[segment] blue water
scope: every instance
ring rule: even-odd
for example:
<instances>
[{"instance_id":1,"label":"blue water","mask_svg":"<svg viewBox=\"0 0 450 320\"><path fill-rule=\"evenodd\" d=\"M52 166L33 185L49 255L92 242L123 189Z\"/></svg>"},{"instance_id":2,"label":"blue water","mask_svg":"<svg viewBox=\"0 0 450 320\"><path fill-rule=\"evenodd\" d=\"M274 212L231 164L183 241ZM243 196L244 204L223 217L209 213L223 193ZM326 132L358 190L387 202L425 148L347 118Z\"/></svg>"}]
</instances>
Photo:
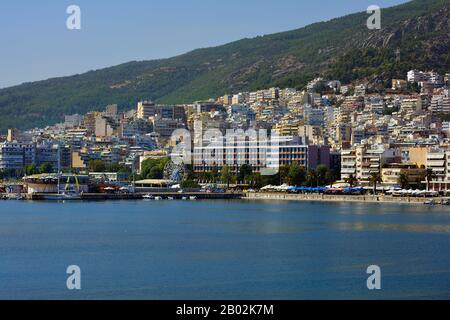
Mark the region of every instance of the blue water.
<instances>
[{"instance_id":1,"label":"blue water","mask_svg":"<svg viewBox=\"0 0 450 320\"><path fill-rule=\"evenodd\" d=\"M64 203L0 201L0 299L413 299L450 299L450 209L445 207L435 207L399 205L282 202L212 201L139 201ZM82 291L69 291L66 287L66 268L70 265L79 265L82 272ZM382 291L369 291L366 286L368 265L379 265L382 271Z\"/></svg>"}]
</instances>

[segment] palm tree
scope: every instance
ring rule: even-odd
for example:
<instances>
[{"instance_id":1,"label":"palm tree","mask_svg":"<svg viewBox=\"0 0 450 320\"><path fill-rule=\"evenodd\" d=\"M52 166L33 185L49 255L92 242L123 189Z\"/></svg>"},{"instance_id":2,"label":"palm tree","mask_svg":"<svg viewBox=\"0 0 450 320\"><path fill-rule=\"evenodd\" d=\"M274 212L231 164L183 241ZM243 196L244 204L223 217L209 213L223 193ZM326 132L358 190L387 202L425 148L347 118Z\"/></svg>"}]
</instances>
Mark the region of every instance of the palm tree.
<instances>
[{"instance_id":1,"label":"palm tree","mask_svg":"<svg viewBox=\"0 0 450 320\"><path fill-rule=\"evenodd\" d=\"M351 175L346 178L345 177L345 181L348 185L349 183L350 188L352 188L356 185L357 181L356 177L352 174Z\"/></svg>"},{"instance_id":2,"label":"palm tree","mask_svg":"<svg viewBox=\"0 0 450 320\"><path fill-rule=\"evenodd\" d=\"M229 189L231 177L230 167L227 165L225 165L222 169L221 174L221 178L222 182L227 184L227 189Z\"/></svg>"},{"instance_id":3,"label":"palm tree","mask_svg":"<svg viewBox=\"0 0 450 320\"><path fill-rule=\"evenodd\" d=\"M407 172L403 170L399 173L398 182L401 186L403 190L404 189L408 188L409 184L409 176Z\"/></svg>"},{"instance_id":4,"label":"palm tree","mask_svg":"<svg viewBox=\"0 0 450 320\"><path fill-rule=\"evenodd\" d=\"M318 187L318 183L317 179L318 177L316 171L312 169L311 169L307 171L306 178L306 183L310 186L312 187L315 183Z\"/></svg>"},{"instance_id":5,"label":"palm tree","mask_svg":"<svg viewBox=\"0 0 450 320\"><path fill-rule=\"evenodd\" d=\"M429 182L430 182L434 179L436 178L436 174L434 172L431 168L428 168L426 171L426 177L425 175L427 186L427 191L429 191Z\"/></svg>"},{"instance_id":6,"label":"palm tree","mask_svg":"<svg viewBox=\"0 0 450 320\"><path fill-rule=\"evenodd\" d=\"M373 194L376 195L377 185L377 184L382 182L381 176L379 172L373 172L375 173L371 173L370 178L370 182L373 186Z\"/></svg>"}]
</instances>

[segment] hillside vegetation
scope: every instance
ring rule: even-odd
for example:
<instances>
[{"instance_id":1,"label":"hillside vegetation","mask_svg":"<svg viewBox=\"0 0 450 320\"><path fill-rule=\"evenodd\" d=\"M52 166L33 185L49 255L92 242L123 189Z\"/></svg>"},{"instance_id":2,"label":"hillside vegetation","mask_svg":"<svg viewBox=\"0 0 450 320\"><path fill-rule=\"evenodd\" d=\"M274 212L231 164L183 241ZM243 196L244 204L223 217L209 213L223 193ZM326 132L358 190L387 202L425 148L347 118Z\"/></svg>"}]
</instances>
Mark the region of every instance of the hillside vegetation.
<instances>
[{"instance_id":1,"label":"hillside vegetation","mask_svg":"<svg viewBox=\"0 0 450 320\"><path fill-rule=\"evenodd\" d=\"M62 120L64 115L104 109L107 104L117 103L121 109L128 109L144 98L166 103L185 103L245 90L253 90L273 86L302 88L313 76L322 75L348 82L376 77L404 77L408 70L414 68L449 72L450 58L450 0L415 0L399 6L382 10L382 30L368 30L366 26L368 15L364 12L310 25L301 29L237 41L219 47L200 49L169 59L149 61L132 62L83 74L24 84L0 90L0 133L11 127L23 129L51 124ZM402 59L397 63L395 52L399 48Z\"/></svg>"}]
</instances>

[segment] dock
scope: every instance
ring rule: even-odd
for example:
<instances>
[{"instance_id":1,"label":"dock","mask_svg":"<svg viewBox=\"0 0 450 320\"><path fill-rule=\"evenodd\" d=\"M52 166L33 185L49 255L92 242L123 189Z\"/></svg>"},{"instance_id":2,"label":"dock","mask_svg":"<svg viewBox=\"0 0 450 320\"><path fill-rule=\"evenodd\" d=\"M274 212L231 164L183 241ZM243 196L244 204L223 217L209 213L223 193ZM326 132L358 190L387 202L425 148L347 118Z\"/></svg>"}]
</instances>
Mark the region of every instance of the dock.
<instances>
[{"instance_id":1,"label":"dock","mask_svg":"<svg viewBox=\"0 0 450 320\"><path fill-rule=\"evenodd\" d=\"M116 200L142 200L144 195L149 195L155 198L159 197L163 199L172 198L176 200L180 200L187 197L187 198L194 197L199 200L203 200L207 199L212 200L235 199L239 199L243 198L243 194L239 193L217 193L195 192L186 192L182 193L174 192L150 192L146 193L85 193L81 194L81 201L93 201ZM33 194L27 194L23 196L28 200L35 201L45 201L48 196L52 196L51 194L35 193Z\"/></svg>"}]
</instances>

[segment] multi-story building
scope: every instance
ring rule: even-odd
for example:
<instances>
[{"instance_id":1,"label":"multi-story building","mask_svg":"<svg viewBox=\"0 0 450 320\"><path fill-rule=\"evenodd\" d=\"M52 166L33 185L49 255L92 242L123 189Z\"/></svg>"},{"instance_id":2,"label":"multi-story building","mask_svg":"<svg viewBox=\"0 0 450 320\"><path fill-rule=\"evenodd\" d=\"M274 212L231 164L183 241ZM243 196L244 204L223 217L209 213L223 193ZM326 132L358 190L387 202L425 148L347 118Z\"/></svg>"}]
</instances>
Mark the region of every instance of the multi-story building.
<instances>
[{"instance_id":1,"label":"multi-story building","mask_svg":"<svg viewBox=\"0 0 450 320\"><path fill-rule=\"evenodd\" d=\"M4 143L0 143L0 169L9 169L20 170L24 168L25 166L35 164L36 157L35 144L22 143L6 142Z\"/></svg>"},{"instance_id":2,"label":"multi-story building","mask_svg":"<svg viewBox=\"0 0 450 320\"><path fill-rule=\"evenodd\" d=\"M185 127L184 123L179 120L175 119L160 118L158 117L152 119L153 129L154 132L158 134L161 138L165 139L170 138L175 130L185 128Z\"/></svg>"},{"instance_id":3,"label":"multi-story building","mask_svg":"<svg viewBox=\"0 0 450 320\"><path fill-rule=\"evenodd\" d=\"M41 145L37 145L35 151L36 151L35 162L36 165L39 166L43 164L50 164L55 170L59 167L61 167L61 149L59 145L57 144L43 144Z\"/></svg>"},{"instance_id":4,"label":"multi-story building","mask_svg":"<svg viewBox=\"0 0 450 320\"><path fill-rule=\"evenodd\" d=\"M141 101L143 102L139 102L137 108L137 117L140 119L146 119L146 120L153 116L157 113L156 110L156 106L153 102L149 101Z\"/></svg>"},{"instance_id":5,"label":"multi-story building","mask_svg":"<svg viewBox=\"0 0 450 320\"><path fill-rule=\"evenodd\" d=\"M246 164L251 166L254 172L263 172L266 170L272 170L280 166L290 165L295 162L306 168L314 168L320 164L330 165L330 148L325 146L311 146L304 144L299 137L279 137L279 143L272 145L266 142L248 143L243 144L236 141L233 144L227 143L217 145L195 146L193 159L194 167L194 171L198 173L215 171L220 172L225 165L229 167L232 172L237 173L242 165Z\"/></svg>"},{"instance_id":6,"label":"multi-story building","mask_svg":"<svg viewBox=\"0 0 450 320\"><path fill-rule=\"evenodd\" d=\"M420 168L413 164L395 163L387 164L381 169L381 174L382 182L384 186L401 186L400 181L400 177L403 172L408 180L408 187L412 188L416 188L420 186L426 173L426 168Z\"/></svg>"},{"instance_id":7,"label":"multi-story building","mask_svg":"<svg viewBox=\"0 0 450 320\"><path fill-rule=\"evenodd\" d=\"M371 178L373 174L381 174L381 168L386 164L393 163L397 163L401 162L401 151L398 149L392 149L384 145L372 145L364 144L356 147L356 177L361 185L365 185L367 186L371 184Z\"/></svg>"},{"instance_id":8,"label":"multi-story building","mask_svg":"<svg viewBox=\"0 0 450 320\"><path fill-rule=\"evenodd\" d=\"M431 169L434 175L433 182L438 182L442 183L449 180L448 177L450 176L447 171L448 171L448 157L450 154L446 150L439 148L431 148L427 154L427 161L426 165L427 169Z\"/></svg>"},{"instance_id":9,"label":"multi-story building","mask_svg":"<svg viewBox=\"0 0 450 320\"><path fill-rule=\"evenodd\" d=\"M102 116L100 112L88 112L84 117L82 122L82 126L87 130L87 135L90 136L95 135L96 125L96 119L98 116Z\"/></svg>"},{"instance_id":10,"label":"multi-story building","mask_svg":"<svg viewBox=\"0 0 450 320\"><path fill-rule=\"evenodd\" d=\"M342 150L341 153L341 180L345 181L347 179L352 175L355 179L356 177L356 150L354 149L348 149L346 150Z\"/></svg>"},{"instance_id":11,"label":"multi-story building","mask_svg":"<svg viewBox=\"0 0 450 320\"><path fill-rule=\"evenodd\" d=\"M406 98L408 99L404 99L401 103L401 111L407 113L417 113L421 111L422 109L422 100L419 98Z\"/></svg>"},{"instance_id":12,"label":"multi-story building","mask_svg":"<svg viewBox=\"0 0 450 320\"><path fill-rule=\"evenodd\" d=\"M341 179L345 180L352 174L362 186L367 186L371 184L371 178L373 174L381 174L381 170L384 165L391 163L401 162L401 152L397 149L392 149L384 145L377 145L361 144L347 150L342 150L341 155Z\"/></svg>"},{"instance_id":13,"label":"multi-story building","mask_svg":"<svg viewBox=\"0 0 450 320\"><path fill-rule=\"evenodd\" d=\"M443 95L434 95L431 100L431 106L430 108L433 113L450 113L450 97Z\"/></svg>"},{"instance_id":14,"label":"multi-story building","mask_svg":"<svg viewBox=\"0 0 450 320\"><path fill-rule=\"evenodd\" d=\"M158 117L165 119L175 119L185 121L186 119L185 107L177 105L157 105L152 102L147 101L143 101L138 103L137 112L137 119L143 119L148 120L149 118Z\"/></svg>"},{"instance_id":15,"label":"multi-story building","mask_svg":"<svg viewBox=\"0 0 450 320\"><path fill-rule=\"evenodd\" d=\"M427 78L424 72L416 70L410 70L407 74L407 78L408 82L412 83L416 82L416 83L427 80Z\"/></svg>"}]
</instances>

